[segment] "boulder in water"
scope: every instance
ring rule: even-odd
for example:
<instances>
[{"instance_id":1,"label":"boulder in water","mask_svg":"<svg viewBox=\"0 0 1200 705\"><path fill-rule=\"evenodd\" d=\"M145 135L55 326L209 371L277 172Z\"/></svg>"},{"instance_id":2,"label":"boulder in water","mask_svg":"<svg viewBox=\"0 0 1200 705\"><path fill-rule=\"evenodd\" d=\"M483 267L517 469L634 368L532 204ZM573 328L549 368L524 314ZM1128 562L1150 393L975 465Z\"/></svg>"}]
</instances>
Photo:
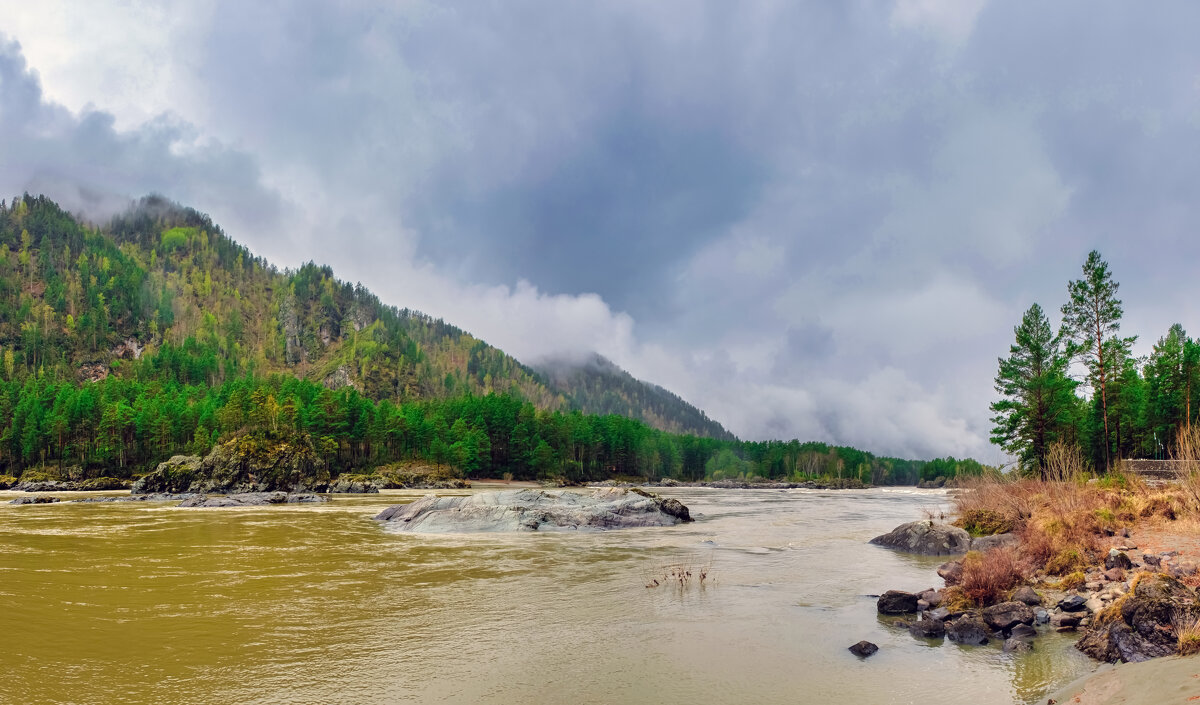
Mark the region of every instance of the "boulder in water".
<instances>
[{"instance_id":1,"label":"boulder in water","mask_svg":"<svg viewBox=\"0 0 1200 705\"><path fill-rule=\"evenodd\" d=\"M56 503L60 502L60 498L41 495L29 497L22 497L11 500L9 503L19 505Z\"/></svg>"},{"instance_id":2,"label":"boulder in water","mask_svg":"<svg viewBox=\"0 0 1200 705\"><path fill-rule=\"evenodd\" d=\"M280 504L309 503L328 501L319 495L305 493L295 494L280 492L270 493L243 493L224 496L211 497L204 495L196 495L186 499L177 506L183 508L219 508L261 506Z\"/></svg>"},{"instance_id":3,"label":"boulder in water","mask_svg":"<svg viewBox=\"0 0 1200 705\"><path fill-rule=\"evenodd\" d=\"M988 643L990 632L986 624L978 617L971 615L965 615L946 624L946 632L951 641L964 645L984 645Z\"/></svg>"},{"instance_id":4,"label":"boulder in water","mask_svg":"<svg viewBox=\"0 0 1200 705\"><path fill-rule=\"evenodd\" d=\"M971 538L968 532L960 528L930 521L917 521L900 525L889 533L873 538L870 543L906 552L930 555L951 555L967 553L971 546Z\"/></svg>"},{"instance_id":5,"label":"boulder in water","mask_svg":"<svg viewBox=\"0 0 1200 705\"><path fill-rule=\"evenodd\" d=\"M888 590L877 599L877 611L882 614L904 614L918 612L918 598L916 594L897 590Z\"/></svg>"},{"instance_id":6,"label":"boulder in water","mask_svg":"<svg viewBox=\"0 0 1200 705\"><path fill-rule=\"evenodd\" d=\"M525 489L483 493L467 496L439 497L430 495L410 504L393 505L374 517L396 531L430 533L584 530L601 530L637 527L668 526L692 521L687 507L677 500L662 497L639 489L609 488L586 493Z\"/></svg>"}]
</instances>

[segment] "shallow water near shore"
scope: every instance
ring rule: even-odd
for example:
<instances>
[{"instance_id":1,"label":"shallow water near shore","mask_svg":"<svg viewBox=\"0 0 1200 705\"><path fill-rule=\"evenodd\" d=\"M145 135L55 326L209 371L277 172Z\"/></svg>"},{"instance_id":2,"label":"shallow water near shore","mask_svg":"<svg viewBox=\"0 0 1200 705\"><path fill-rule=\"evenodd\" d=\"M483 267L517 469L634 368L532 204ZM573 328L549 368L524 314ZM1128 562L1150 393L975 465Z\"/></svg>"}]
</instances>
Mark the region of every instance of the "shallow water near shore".
<instances>
[{"instance_id":1,"label":"shallow water near shore","mask_svg":"<svg viewBox=\"0 0 1200 705\"><path fill-rule=\"evenodd\" d=\"M917 640L877 616L872 593L940 585L934 569L943 559L911 556L868 545L866 540L947 504L944 492L907 489L745 491L682 488L661 490L687 504L698 521L684 526L595 533L507 534L436 536L387 533L370 518L384 506L422 496L422 491L336 497L330 504L191 511L141 503L0 506L0 703L471 703L968 703L979 705L1033 702L1094 667L1064 636L1039 636L1032 654L1004 654L997 645L966 647ZM675 565L712 566L705 584L645 586ZM845 648L863 638L877 643L881 652L861 661ZM0 503L19 495L0 491Z\"/></svg>"}]
</instances>

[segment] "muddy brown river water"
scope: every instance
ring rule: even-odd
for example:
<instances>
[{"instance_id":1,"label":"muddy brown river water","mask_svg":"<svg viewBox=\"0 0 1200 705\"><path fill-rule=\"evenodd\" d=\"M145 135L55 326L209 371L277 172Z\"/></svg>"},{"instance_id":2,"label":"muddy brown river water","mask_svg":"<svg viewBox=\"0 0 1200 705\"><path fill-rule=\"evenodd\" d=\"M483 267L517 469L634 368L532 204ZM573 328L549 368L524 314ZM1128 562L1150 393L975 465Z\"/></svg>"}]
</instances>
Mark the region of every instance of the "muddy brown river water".
<instances>
[{"instance_id":1,"label":"muddy brown river water","mask_svg":"<svg viewBox=\"0 0 1200 705\"><path fill-rule=\"evenodd\" d=\"M698 521L686 526L601 533L505 534L439 536L390 534L370 519L382 506L419 497L420 491L336 497L332 503L229 510L191 510L139 503L0 506L0 703L260 704L461 703L819 703L1030 704L1093 667L1063 636L1041 636L1032 654L1004 654L997 645L969 647L920 641L879 619L871 595L890 588L917 590L937 584L937 559L903 555L866 544L868 539L947 503L943 492L896 489L833 492L664 489L688 505ZM711 566L708 580L647 588L649 581L676 566ZM878 643L881 652L862 662L845 649L862 638ZM0 503L21 495L0 491Z\"/></svg>"}]
</instances>

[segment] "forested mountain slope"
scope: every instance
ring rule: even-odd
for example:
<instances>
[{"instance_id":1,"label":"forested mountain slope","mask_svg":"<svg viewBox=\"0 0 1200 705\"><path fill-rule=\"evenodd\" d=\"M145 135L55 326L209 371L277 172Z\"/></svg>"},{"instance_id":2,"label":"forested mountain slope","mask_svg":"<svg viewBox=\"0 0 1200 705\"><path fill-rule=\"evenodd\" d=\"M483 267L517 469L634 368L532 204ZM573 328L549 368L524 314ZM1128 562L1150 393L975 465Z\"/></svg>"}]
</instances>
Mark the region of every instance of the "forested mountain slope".
<instances>
[{"instance_id":1,"label":"forested mountain slope","mask_svg":"<svg viewBox=\"0 0 1200 705\"><path fill-rule=\"evenodd\" d=\"M321 459L334 474L367 470L391 463L429 463L458 474L574 482L619 477L696 479L832 477L878 483L903 483L982 470L974 461L914 461L880 457L852 448L791 441L740 442L694 408L662 389L642 384L601 358L582 366L557 367L549 378L452 326L411 311L385 306L365 289L337 281L328 268L308 264L295 271L278 271L228 238L205 215L150 197L104 227L81 223L48 199L25 197L0 205L0 475L135 476L178 453L205 454L217 444L236 444L239 453L265 456L288 449Z\"/></svg>"},{"instance_id":2,"label":"forested mountain slope","mask_svg":"<svg viewBox=\"0 0 1200 705\"><path fill-rule=\"evenodd\" d=\"M384 304L366 289L337 280L330 268L308 263L296 271L279 271L226 236L207 216L157 197L146 197L102 228L82 224L47 198L25 196L0 209L0 340L10 377L18 373L96 380L120 371L122 361L149 353L153 368L175 368L179 382L215 385L236 376L284 373L316 381L332 388L349 385L375 400L447 399L466 394L507 393L547 410L579 409L638 418L658 429L730 438L723 428L666 390L637 381L610 364L602 374L580 371L551 386L542 376L501 351L440 320Z\"/></svg>"},{"instance_id":3,"label":"forested mountain slope","mask_svg":"<svg viewBox=\"0 0 1200 705\"><path fill-rule=\"evenodd\" d=\"M561 393L573 407L590 414L616 414L640 420L655 428L666 431L729 440L736 438L718 422L710 418L701 410L660 386L640 381L601 355L593 354L581 360L566 358L552 358L537 362L534 367L548 379L551 388Z\"/></svg>"}]
</instances>

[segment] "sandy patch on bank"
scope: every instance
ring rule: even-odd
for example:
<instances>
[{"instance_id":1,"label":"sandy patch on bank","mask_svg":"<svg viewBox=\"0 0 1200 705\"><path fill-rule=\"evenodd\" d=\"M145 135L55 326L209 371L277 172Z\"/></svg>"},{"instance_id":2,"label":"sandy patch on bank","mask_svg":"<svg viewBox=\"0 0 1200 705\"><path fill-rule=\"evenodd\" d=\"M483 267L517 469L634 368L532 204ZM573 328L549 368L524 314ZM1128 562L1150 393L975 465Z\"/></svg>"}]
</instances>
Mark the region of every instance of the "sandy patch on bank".
<instances>
[{"instance_id":1,"label":"sandy patch on bank","mask_svg":"<svg viewBox=\"0 0 1200 705\"><path fill-rule=\"evenodd\" d=\"M1166 657L1145 662L1102 667L1098 672L1082 678L1053 694L1046 702L1061 705L1193 705L1200 702L1200 656Z\"/></svg>"}]
</instances>

